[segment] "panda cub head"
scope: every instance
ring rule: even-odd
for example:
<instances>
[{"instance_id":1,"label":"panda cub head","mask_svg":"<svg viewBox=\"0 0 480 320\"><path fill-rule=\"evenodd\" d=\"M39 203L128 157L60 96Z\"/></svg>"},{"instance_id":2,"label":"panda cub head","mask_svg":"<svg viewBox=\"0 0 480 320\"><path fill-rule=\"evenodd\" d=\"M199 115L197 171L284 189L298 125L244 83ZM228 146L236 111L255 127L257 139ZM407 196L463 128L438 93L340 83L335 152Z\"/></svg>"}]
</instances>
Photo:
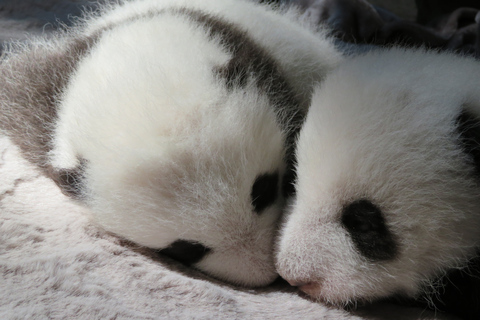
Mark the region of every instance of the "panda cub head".
<instances>
[{"instance_id":1,"label":"panda cub head","mask_svg":"<svg viewBox=\"0 0 480 320\"><path fill-rule=\"evenodd\" d=\"M299 106L293 93L273 59L249 37L248 33L217 16L194 9L173 7L155 10L117 22L101 32L88 54L79 63L61 99L51 156L52 166L64 172L77 172L79 198L91 208L93 219L105 229L134 242L157 250L220 279L244 286L266 285L277 277L273 259L274 234L282 207L282 185L288 162L290 126Z\"/></svg>"},{"instance_id":2,"label":"panda cub head","mask_svg":"<svg viewBox=\"0 0 480 320\"><path fill-rule=\"evenodd\" d=\"M480 245L480 90L480 62L447 54L391 49L384 51L376 51L344 62L315 90L311 107L299 136L296 152L297 162L296 197L290 204L277 244L276 265L281 276L315 299L342 306L355 301L367 301L399 294L414 297L433 290L435 281L449 270L465 266Z\"/></svg>"}]
</instances>

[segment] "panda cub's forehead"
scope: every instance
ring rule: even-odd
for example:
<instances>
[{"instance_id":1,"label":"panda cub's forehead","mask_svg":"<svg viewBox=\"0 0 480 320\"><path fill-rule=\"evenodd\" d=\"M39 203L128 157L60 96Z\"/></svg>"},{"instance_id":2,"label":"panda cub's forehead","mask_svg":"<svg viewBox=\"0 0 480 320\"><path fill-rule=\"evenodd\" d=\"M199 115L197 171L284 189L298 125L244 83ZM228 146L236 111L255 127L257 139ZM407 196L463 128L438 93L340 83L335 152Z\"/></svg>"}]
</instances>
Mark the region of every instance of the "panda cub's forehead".
<instances>
[{"instance_id":1,"label":"panda cub's forehead","mask_svg":"<svg viewBox=\"0 0 480 320\"><path fill-rule=\"evenodd\" d=\"M315 186L315 197L321 196L323 188L331 195L334 191L336 198L352 198L369 197L377 193L377 199L387 202L389 197L401 194L413 185L421 186L423 181L444 170L448 172L452 162L458 163L460 172L464 166L456 157L459 152L455 122L462 109L461 103L453 106L448 101L434 96L422 93L422 82L430 82L428 74L416 82L409 80L404 82L394 79L397 72L388 72L389 67L380 63L364 63L375 68L385 68L385 72L377 74L368 70L362 63L356 61L350 65L346 63L314 93L315 106L310 109L298 142L297 153L298 169L303 177L298 181L300 190L303 183ZM359 74L358 77L348 77L349 74ZM363 73L370 76L360 76Z\"/></svg>"}]
</instances>

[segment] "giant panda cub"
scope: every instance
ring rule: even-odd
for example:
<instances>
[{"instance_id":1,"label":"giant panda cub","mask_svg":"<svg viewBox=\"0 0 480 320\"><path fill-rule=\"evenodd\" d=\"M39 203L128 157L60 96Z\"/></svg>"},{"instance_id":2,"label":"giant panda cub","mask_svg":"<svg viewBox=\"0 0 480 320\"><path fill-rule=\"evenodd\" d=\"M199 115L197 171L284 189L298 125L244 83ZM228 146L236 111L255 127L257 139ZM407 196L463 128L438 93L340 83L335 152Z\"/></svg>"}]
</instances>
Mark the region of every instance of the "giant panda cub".
<instances>
[{"instance_id":1,"label":"giant panda cub","mask_svg":"<svg viewBox=\"0 0 480 320\"><path fill-rule=\"evenodd\" d=\"M458 312L468 318L477 319L480 314L480 272L478 255L480 242L480 62L469 58L420 50L413 51L393 48L383 51L379 50L342 62L316 90L296 147L296 194L290 205L280 232L276 256L277 269L283 278L317 300L341 306L395 296L404 296L435 301L437 296L444 295L447 288L455 289L455 284L449 285L455 271L464 271L462 276L454 276L471 288L458 291L457 301L464 308ZM439 298L438 308L448 301ZM446 275L450 279L436 281Z\"/></svg>"},{"instance_id":2,"label":"giant panda cub","mask_svg":"<svg viewBox=\"0 0 480 320\"><path fill-rule=\"evenodd\" d=\"M89 207L94 221L106 230L141 245L155 249L219 279L243 286L267 285L277 277L272 254L274 236L283 201L282 189L288 190L287 176L292 163L292 144L307 108L313 82L318 81L338 62L339 56L328 39L302 24L291 11L278 11L268 6L240 0L144 0L123 2L104 8L100 15L91 15L74 27L51 39L33 41L27 45L13 46L4 58L0 67L1 95L0 122L2 129L20 148L24 155L56 182L65 193Z\"/></svg>"}]
</instances>

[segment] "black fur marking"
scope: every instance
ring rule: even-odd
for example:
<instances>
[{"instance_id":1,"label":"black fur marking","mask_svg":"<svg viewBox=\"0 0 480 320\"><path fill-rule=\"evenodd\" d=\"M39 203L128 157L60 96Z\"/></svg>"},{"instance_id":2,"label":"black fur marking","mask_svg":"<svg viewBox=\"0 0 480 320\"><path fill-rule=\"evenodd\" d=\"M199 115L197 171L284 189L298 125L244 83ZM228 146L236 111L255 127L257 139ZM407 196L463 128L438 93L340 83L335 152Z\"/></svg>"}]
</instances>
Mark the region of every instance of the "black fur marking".
<instances>
[{"instance_id":1,"label":"black fur marking","mask_svg":"<svg viewBox=\"0 0 480 320\"><path fill-rule=\"evenodd\" d=\"M464 152L471 156L472 162L475 169L475 174L478 179L480 179L480 119L476 117L472 114L465 110L463 110L457 118L457 129L460 134L460 137Z\"/></svg>"},{"instance_id":2,"label":"black fur marking","mask_svg":"<svg viewBox=\"0 0 480 320\"><path fill-rule=\"evenodd\" d=\"M278 172L271 174L267 173L257 177L252 187L251 195L252 203L254 209L257 213L261 213L265 208L274 203L278 196L278 191L279 176Z\"/></svg>"},{"instance_id":3,"label":"black fur marking","mask_svg":"<svg viewBox=\"0 0 480 320\"><path fill-rule=\"evenodd\" d=\"M295 195L295 193L296 171L294 169L294 160L292 159L287 159L286 173L284 174L282 184L282 195L286 198L287 198L291 197Z\"/></svg>"},{"instance_id":4,"label":"black fur marking","mask_svg":"<svg viewBox=\"0 0 480 320\"><path fill-rule=\"evenodd\" d=\"M372 261L392 260L397 254L397 246L393 236L386 226L384 218L380 209L367 199L362 199L353 202L344 207L342 214L341 221L343 225L349 233L357 249L363 256Z\"/></svg>"},{"instance_id":5,"label":"black fur marking","mask_svg":"<svg viewBox=\"0 0 480 320\"><path fill-rule=\"evenodd\" d=\"M83 199L84 175L86 167L86 162L83 158L80 162L80 165L75 168L71 169L61 169L50 175L51 175L55 183L59 186L61 190L64 194L73 198L74 199L79 200Z\"/></svg>"},{"instance_id":6,"label":"black fur marking","mask_svg":"<svg viewBox=\"0 0 480 320\"><path fill-rule=\"evenodd\" d=\"M242 63L236 60L232 58L229 63L225 66L219 67L214 70L220 77L225 79L226 86L230 91L236 87L242 88L246 86L247 82L248 75L246 71L240 63Z\"/></svg>"},{"instance_id":7,"label":"black fur marking","mask_svg":"<svg viewBox=\"0 0 480 320\"><path fill-rule=\"evenodd\" d=\"M182 263L189 266L198 262L207 254L212 251L211 249L197 242L185 240L177 240L168 246L170 247L156 251L159 253L165 255Z\"/></svg>"},{"instance_id":8,"label":"black fur marking","mask_svg":"<svg viewBox=\"0 0 480 320\"><path fill-rule=\"evenodd\" d=\"M265 49L258 45L248 36L247 32L242 30L233 24L222 19L202 12L186 9L181 9L177 11L190 17L207 28L212 38L219 38L221 42L232 55L232 59L226 65L219 68L217 72L225 78L229 87L235 84L240 87L246 84L247 76L251 76L256 82L259 88L266 93L274 106L288 110L288 115L297 115L300 104L277 63L268 53ZM290 117L278 117L281 124L286 125L290 123Z\"/></svg>"}]
</instances>

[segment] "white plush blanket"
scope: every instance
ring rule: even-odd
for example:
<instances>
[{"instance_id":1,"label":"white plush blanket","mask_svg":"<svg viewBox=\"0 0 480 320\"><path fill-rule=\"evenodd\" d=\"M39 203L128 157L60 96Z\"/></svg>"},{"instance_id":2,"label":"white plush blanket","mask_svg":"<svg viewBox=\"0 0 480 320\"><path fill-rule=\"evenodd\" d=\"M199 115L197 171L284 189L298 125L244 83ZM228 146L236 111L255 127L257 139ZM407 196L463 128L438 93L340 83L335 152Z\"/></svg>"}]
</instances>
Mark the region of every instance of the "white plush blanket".
<instances>
[{"instance_id":1,"label":"white plush blanket","mask_svg":"<svg viewBox=\"0 0 480 320\"><path fill-rule=\"evenodd\" d=\"M219 282L145 249L138 248L100 230L89 222L87 211L62 195L53 182L44 177L20 156L17 149L4 137L0 137L0 319L341 319L447 319L446 315L437 315L423 310L384 304L379 304L360 309L354 313L331 308L309 300L281 281L266 288L251 290L233 287ZM0 1L0 39L24 37L25 32L42 33L42 22L68 16L68 11L87 1L29 1Z\"/></svg>"}]
</instances>

